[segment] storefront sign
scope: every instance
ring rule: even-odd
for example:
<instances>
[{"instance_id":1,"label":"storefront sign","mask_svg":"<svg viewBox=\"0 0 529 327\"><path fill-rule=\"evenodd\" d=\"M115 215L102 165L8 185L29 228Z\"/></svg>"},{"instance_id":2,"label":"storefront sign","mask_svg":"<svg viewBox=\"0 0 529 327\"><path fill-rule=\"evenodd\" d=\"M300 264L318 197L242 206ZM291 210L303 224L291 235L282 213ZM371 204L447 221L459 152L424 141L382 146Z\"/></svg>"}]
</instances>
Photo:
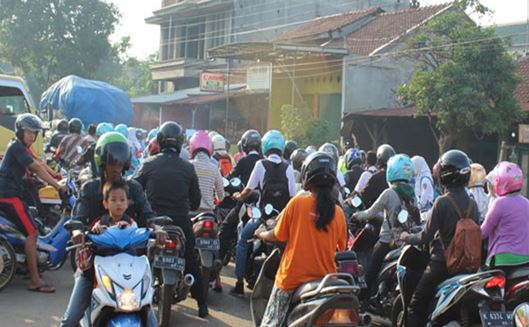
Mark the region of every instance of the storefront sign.
<instances>
[{"instance_id":1,"label":"storefront sign","mask_svg":"<svg viewBox=\"0 0 529 327\"><path fill-rule=\"evenodd\" d=\"M224 92L224 74L202 72L200 82L200 91L215 92Z\"/></svg>"},{"instance_id":2,"label":"storefront sign","mask_svg":"<svg viewBox=\"0 0 529 327\"><path fill-rule=\"evenodd\" d=\"M269 62L269 64L258 63L260 64L251 65L247 67L247 89L255 91L256 90L269 90L271 86L272 66Z\"/></svg>"},{"instance_id":3,"label":"storefront sign","mask_svg":"<svg viewBox=\"0 0 529 327\"><path fill-rule=\"evenodd\" d=\"M519 124L519 129L518 133L519 137L519 143L523 143L528 144L529 142L529 125L527 124Z\"/></svg>"}]
</instances>

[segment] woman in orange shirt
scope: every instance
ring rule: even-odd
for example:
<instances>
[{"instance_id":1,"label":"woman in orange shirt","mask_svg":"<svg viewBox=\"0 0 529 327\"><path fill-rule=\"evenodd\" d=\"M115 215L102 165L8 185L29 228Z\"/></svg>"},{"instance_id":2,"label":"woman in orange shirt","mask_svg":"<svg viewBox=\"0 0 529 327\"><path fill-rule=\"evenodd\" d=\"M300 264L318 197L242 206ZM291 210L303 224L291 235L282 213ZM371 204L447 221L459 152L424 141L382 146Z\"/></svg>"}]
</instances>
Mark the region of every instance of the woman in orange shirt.
<instances>
[{"instance_id":1,"label":"woman in orange shirt","mask_svg":"<svg viewBox=\"0 0 529 327\"><path fill-rule=\"evenodd\" d=\"M304 283L321 279L327 274L336 272L335 257L336 250L343 251L346 247L347 226L343 210L335 204L332 192L336 182L336 163L328 154L317 152L310 155L303 164L301 174L304 189L312 193L305 195L299 195L291 199L281 214L274 230L270 231L256 230L256 236L266 241L287 243L276 277L274 288L268 302L261 326L282 326L286 317L292 293Z\"/></svg>"}]
</instances>

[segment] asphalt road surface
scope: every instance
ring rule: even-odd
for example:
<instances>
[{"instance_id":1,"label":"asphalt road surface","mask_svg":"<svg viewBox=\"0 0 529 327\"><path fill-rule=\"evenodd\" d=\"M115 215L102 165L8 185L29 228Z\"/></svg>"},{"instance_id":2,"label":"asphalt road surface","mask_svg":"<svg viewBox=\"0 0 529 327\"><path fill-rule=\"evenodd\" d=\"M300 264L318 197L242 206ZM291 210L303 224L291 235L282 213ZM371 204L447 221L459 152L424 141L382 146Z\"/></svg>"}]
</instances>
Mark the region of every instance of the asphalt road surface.
<instances>
[{"instance_id":1,"label":"asphalt road surface","mask_svg":"<svg viewBox=\"0 0 529 327\"><path fill-rule=\"evenodd\" d=\"M26 291L27 281L21 276L17 275L8 287L0 292L0 327L23 327L28 326L51 327L58 327L62 315L66 307L73 284L73 275L70 265L66 264L61 270L43 273L44 279L56 287L57 291L53 294L43 294ZM210 290L209 298L209 317L205 319L198 318L196 301L191 298L172 306L172 312L171 325L178 326L235 326L239 327L252 326L250 313L248 292L245 298L237 298L228 294L229 289L234 285L235 281L233 277L233 266L223 269L223 277L224 291L221 295Z\"/></svg>"}]
</instances>

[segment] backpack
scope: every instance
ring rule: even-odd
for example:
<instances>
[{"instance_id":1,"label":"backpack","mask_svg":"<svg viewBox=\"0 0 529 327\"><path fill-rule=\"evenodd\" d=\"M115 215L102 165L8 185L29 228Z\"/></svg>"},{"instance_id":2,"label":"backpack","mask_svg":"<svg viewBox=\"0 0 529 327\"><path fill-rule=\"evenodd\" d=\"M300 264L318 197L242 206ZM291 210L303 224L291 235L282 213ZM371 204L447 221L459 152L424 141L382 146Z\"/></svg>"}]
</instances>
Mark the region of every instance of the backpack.
<instances>
[{"instance_id":1,"label":"backpack","mask_svg":"<svg viewBox=\"0 0 529 327\"><path fill-rule=\"evenodd\" d=\"M456 211L459 217L454 235L447 249L445 249L444 254L447 271L451 274L456 274L466 272L475 272L480 267L481 261L481 241L482 243L480 226L469 217L469 215L474 205L474 201L470 198L469 206L466 212L462 214L457 204L449 194L447 197ZM444 245L442 241L441 242L444 250Z\"/></svg>"},{"instance_id":2,"label":"backpack","mask_svg":"<svg viewBox=\"0 0 529 327\"><path fill-rule=\"evenodd\" d=\"M218 161L220 171L222 176L225 177L229 175L232 170L233 167L232 166L231 158L228 156L222 156L224 157L220 157Z\"/></svg>"},{"instance_id":3,"label":"backpack","mask_svg":"<svg viewBox=\"0 0 529 327\"><path fill-rule=\"evenodd\" d=\"M275 209L279 211L283 210L290 199L289 185L286 173L288 166L288 164L284 162L277 164L267 160L261 160L262 163L265 169L265 173L263 181L260 203L263 208L267 204L272 204Z\"/></svg>"}]
</instances>

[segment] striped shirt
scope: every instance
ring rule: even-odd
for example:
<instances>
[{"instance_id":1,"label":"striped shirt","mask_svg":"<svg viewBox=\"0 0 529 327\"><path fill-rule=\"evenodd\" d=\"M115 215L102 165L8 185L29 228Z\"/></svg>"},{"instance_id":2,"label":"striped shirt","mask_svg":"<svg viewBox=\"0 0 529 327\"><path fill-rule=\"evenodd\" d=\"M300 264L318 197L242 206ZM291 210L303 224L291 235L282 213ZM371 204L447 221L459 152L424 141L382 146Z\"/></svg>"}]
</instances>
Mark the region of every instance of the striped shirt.
<instances>
[{"instance_id":1,"label":"striped shirt","mask_svg":"<svg viewBox=\"0 0 529 327\"><path fill-rule=\"evenodd\" d=\"M224 190L222 177L217 166L211 162L209 156L203 152L199 152L191 162L194 167L199 180L199 184L201 193L201 202L199 210L202 211L211 211L215 209L214 200L215 196L220 202L224 197Z\"/></svg>"},{"instance_id":2,"label":"striped shirt","mask_svg":"<svg viewBox=\"0 0 529 327\"><path fill-rule=\"evenodd\" d=\"M77 167L77 163L80 158L82 154L78 153L77 146L81 146L82 150L84 151L87 145L87 141L83 137L81 134L72 133L65 136L62 140L60 144L58 150L61 158L64 162L67 168L73 168Z\"/></svg>"}]
</instances>

